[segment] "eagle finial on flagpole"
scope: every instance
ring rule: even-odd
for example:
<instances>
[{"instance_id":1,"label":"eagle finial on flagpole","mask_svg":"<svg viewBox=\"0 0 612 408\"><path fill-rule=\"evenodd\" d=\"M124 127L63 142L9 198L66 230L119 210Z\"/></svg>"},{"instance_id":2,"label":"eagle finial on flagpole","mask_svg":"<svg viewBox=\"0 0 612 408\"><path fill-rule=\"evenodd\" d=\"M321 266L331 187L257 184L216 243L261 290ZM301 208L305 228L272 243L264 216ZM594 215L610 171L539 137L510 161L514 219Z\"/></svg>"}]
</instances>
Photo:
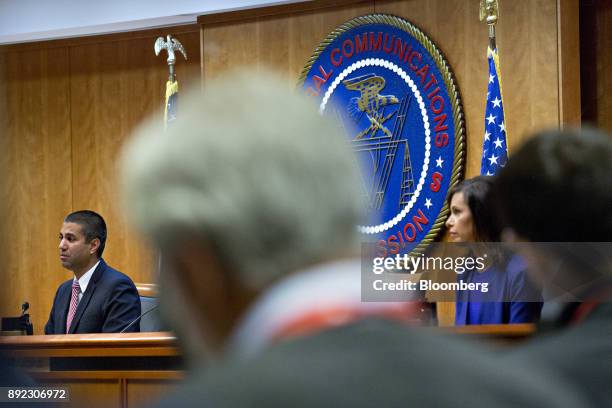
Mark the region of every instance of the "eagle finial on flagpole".
<instances>
[{"instance_id":1,"label":"eagle finial on flagpole","mask_svg":"<svg viewBox=\"0 0 612 408\"><path fill-rule=\"evenodd\" d=\"M495 24L497 23L499 16L498 4L498 0L480 0L480 21L486 21L489 29L489 43L491 50L496 50L495 37Z\"/></svg>"},{"instance_id":2,"label":"eagle finial on flagpole","mask_svg":"<svg viewBox=\"0 0 612 408\"><path fill-rule=\"evenodd\" d=\"M169 81L174 83L174 66L176 62L175 51L179 51L184 57L187 61L187 55L185 50L183 46L177 39L172 37L171 35L167 35L167 41L164 41L164 37L158 37L154 45L154 50L157 57L161 51L165 49L168 54L167 62L169 67Z\"/></svg>"},{"instance_id":3,"label":"eagle finial on flagpole","mask_svg":"<svg viewBox=\"0 0 612 408\"><path fill-rule=\"evenodd\" d=\"M176 80L174 68L176 62L175 51L178 51L183 54L184 58L187 59L186 51L181 43L170 35L167 35L167 41L164 41L164 37L158 37L155 42L154 47L155 54L158 56L161 51L165 49L168 54L167 62L169 67L169 77L166 84L165 101L164 124L165 128L167 128L169 123L173 121L176 117L177 104L178 98L178 81Z\"/></svg>"}]
</instances>

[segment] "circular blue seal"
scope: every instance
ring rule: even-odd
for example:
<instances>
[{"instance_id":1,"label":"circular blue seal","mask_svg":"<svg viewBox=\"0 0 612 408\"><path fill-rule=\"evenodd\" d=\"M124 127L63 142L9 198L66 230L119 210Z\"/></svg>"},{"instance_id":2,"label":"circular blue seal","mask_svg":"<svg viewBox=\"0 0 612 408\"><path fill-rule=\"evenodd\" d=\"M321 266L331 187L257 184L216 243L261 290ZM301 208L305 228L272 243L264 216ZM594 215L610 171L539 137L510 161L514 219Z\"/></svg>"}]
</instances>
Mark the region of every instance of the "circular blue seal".
<instances>
[{"instance_id":1,"label":"circular blue seal","mask_svg":"<svg viewBox=\"0 0 612 408\"><path fill-rule=\"evenodd\" d=\"M316 99L321 113L334 116L341 123L361 164L363 193L368 206L368 221L358 227L366 242L376 242L378 255L387 256L422 249L435 239L448 214L446 196L450 187L462 178L465 155L465 130L459 94L450 68L439 50L427 36L412 24L398 17L387 15L368 15L351 20L334 30L318 47L300 76L300 85L306 93Z\"/></svg>"}]
</instances>

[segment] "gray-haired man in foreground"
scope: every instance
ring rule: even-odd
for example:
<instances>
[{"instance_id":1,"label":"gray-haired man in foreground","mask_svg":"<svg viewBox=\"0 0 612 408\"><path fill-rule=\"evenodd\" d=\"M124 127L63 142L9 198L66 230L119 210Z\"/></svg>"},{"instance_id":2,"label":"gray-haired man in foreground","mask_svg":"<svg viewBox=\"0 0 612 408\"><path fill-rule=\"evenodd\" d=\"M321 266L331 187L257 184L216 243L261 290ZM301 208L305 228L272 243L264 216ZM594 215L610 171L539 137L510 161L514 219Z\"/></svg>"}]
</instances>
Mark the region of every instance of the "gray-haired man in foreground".
<instances>
[{"instance_id":1,"label":"gray-haired man in foreground","mask_svg":"<svg viewBox=\"0 0 612 408\"><path fill-rule=\"evenodd\" d=\"M552 375L531 367L499 366L496 359L484 358L477 349L404 326L410 304L360 302L360 270L355 229L361 210L358 170L344 137L333 123L319 115L312 102L279 86L280 79L260 74L256 77L236 76L208 85L204 94L183 100L181 113L175 125L164 134L157 120L141 129L126 150L122 161L125 197L131 217L162 251L164 265L161 274L161 304L167 320L171 322L183 346L183 352L195 373L181 391L162 404L176 406L353 406L423 406L450 407L581 406L570 391Z\"/></svg>"}]
</instances>

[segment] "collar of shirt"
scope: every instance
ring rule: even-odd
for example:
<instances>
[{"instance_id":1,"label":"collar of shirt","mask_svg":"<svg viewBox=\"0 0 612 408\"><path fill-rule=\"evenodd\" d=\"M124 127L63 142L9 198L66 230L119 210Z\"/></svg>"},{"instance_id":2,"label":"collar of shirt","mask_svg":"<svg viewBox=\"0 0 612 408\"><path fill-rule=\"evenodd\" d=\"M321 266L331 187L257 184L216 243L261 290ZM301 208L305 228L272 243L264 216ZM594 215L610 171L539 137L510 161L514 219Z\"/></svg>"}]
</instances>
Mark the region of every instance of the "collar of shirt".
<instances>
[{"instance_id":1,"label":"collar of shirt","mask_svg":"<svg viewBox=\"0 0 612 408\"><path fill-rule=\"evenodd\" d=\"M84 274L81 277L78 281L79 285L81 289L81 294L85 293L86 290L89 282L94 272L98 265L99 265L100 261L98 261L95 265ZM77 281L76 276L73 280Z\"/></svg>"},{"instance_id":2,"label":"collar of shirt","mask_svg":"<svg viewBox=\"0 0 612 408\"><path fill-rule=\"evenodd\" d=\"M318 265L294 273L274 285L261 296L244 316L231 337L226 352L239 358L248 358L257 354L274 342L275 337L285 327L297 318L309 313L337 309L349 309L367 315L383 314L387 311L413 303L399 302L361 302L361 259L346 259Z\"/></svg>"}]
</instances>

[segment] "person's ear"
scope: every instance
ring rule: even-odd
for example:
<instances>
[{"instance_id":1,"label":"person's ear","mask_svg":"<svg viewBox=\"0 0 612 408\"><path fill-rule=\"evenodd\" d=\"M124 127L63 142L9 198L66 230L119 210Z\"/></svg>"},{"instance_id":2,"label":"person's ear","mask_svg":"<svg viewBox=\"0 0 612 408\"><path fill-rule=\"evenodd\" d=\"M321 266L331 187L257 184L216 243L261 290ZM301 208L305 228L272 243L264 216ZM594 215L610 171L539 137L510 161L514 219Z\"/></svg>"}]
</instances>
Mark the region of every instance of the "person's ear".
<instances>
[{"instance_id":1,"label":"person's ear","mask_svg":"<svg viewBox=\"0 0 612 408\"><path fill-rule=\"evenodd\" d=\"M171 258L172 267L180 291L193 318L203 319L200 323L202 327L206 327L213 344L217 345L223 342L231 331L239 316L240 310L236 310L237 298L237 289L229 277L228 271L212 246L197 238L185 241L174 249Z\"/></svg>"},{"instance_id":2,"label":"person's ear","mask_svg":"<svg viewBox=\"0 0 612 408\"><path fill-rule=\"evenodd\" d=\"M90 254L96 254L101 244L101 242L99 238L95 238L91 240L90 245Z\"/></svg>"},{"instance_id":3,"label":"person's ear","mask_svg":"<svg viewBox=\"0 0 612 408\"><path fill-rule=\"evenodd\" d=\"M502 230L501 234L501 238L502 242L511 243L525 242L526 241L524 238L520 237L518 233L513 229L509 227L507 227Z\"/></svg>"}]
</instances>

